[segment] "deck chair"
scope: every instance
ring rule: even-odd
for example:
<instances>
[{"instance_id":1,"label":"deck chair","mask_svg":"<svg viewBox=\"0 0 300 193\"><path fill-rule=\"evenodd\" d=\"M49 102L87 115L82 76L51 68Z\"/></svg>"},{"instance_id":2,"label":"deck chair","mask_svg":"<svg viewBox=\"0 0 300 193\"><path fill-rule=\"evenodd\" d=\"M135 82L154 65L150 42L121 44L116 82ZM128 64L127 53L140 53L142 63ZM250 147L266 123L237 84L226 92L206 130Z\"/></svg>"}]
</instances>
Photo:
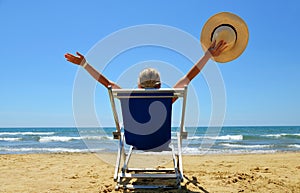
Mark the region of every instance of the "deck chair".
<instances>
[{"instance_id":1,"label":"deck chair","mask_svg":"<svg viewBox=\"0 0 300 193\"><path fill-rule=\"evenodd\" d=\"M135 189L140 188L144 189L167 188L180 188L180 184L183 180L182 151L182 139L187 139L187 133L184 127L185 108L186 104L187 87L180 89L113 89L109 87L109 93L111 105L116 126L116 130L113 134L114 138L118 140L118 148L117 159L115 167L114 179L117 183L116 190L120 188L127 189ZM129 168L128 166L133 151L154 152L172 151L173 168ZM177 134L177 149L176 152L174 146L171 142L172 135L171 134L172 102L173 98L182 98L182 107L180 128ZM143 185L128 183L131 179L170 179L174 180L174 185L156 184L149 184ZM119 116L117 112L115 99L119 99L120 109L123 119L123 126L120 125ZM125 143L131 148L126 149ZM121 168L121 161L123 165Z\"/></svg>"}]
</instances>

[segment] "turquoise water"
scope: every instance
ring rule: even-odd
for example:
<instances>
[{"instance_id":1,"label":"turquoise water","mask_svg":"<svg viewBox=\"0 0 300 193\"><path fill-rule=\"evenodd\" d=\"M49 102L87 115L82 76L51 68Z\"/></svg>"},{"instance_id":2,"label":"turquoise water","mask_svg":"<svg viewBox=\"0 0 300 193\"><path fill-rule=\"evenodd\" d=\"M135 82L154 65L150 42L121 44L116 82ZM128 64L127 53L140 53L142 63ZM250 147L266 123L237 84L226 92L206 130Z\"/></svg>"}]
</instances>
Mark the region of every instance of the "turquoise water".
<instances>
[{"instance_id":1,"label":"turquoise water","mask_svg":"<svg viewBox=\"0 0 300 193\"><path fill-rule=\"evenodd\" d=\"M252 127L234 127L212 128L203 127L193 128L187 128L188 134L188 139L183 141L183 153L188 154L203 154L250 153L270 153L286 151L300 151L300 126L282 126ZM116 152L118 141L113 139L112 134L115 128L29 128L0 128L0 154L16 154L39 153L75 152ZM172 135L175 137L173 141L176 147L176 134L177 128L173 128Z\"/></svg>"}]
</instances>

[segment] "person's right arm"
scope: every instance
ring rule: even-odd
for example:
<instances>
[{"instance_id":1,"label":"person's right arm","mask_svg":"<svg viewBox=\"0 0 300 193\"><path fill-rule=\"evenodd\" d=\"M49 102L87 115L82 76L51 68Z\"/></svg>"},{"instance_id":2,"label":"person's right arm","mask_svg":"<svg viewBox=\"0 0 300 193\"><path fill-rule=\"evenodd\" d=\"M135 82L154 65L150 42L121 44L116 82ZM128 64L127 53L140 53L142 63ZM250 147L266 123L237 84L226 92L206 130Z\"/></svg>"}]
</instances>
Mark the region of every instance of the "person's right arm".
<instances>
[{"instance_id":1,"label":"person's right arm","mask_svg":"<svg viewBox=\"0 0 300 193\"><path fill-rule=\"evenodd\" d=\"M65 58L68 59L66 60L77 65L79 65L84 66L84 67L90 75L100 83L107 88L110 86L112 86L113 89L119 89L120 87L115 83L111 81L104 76L100 73L94 68L89 64L87 62L84 56L78 52L75 53L79 56L75 56L69 53L65 54Z\"/></svg>"},{"instance_id":2,"label":"person's right arm","mask_svg":"<svg viewBox=\"0 0 300 193\"><path fill-rule=\"evenodd\" d=\"M227 47L226 42L222 40L216 44L216 41L214 41L205 53L203 57L194 64L194 65L187 74L180 79L173 87L176 88L183 88L183 87L188 85L200 72L211 57L215 57L220 55Z\"/></svg>"},{"instance_id":3,"label":"person's right arm","mask_svg":"<svg viewBox=\"0 0 300 193\"><path fill-rule=\"evenodd\" d=\"M205 53L203 57L194 64L194 65L187 74L180 79L173 87L174 88L184 88L184 86L186 86L190 83L192 79L198 75L210 58L213 57L219 56L227 47L226 42L222 40L216 44L216 41L214 41ZM177 99L178 98L173 98L173 104Z\"/></svg>"}]
</instances>

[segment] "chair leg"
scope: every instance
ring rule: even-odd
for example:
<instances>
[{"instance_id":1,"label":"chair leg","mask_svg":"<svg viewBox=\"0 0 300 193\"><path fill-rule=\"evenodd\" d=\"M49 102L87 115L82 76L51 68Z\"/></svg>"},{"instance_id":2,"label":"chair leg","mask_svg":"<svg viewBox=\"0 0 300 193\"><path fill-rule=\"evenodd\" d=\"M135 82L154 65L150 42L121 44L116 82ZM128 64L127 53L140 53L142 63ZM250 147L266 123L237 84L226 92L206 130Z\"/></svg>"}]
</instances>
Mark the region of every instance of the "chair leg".
<instances>
[{"instance_id":1,"label":"chair leg","mask_svg":"<svg viewBox=\"0 0 300 193\"><path fill-rule=\"evenodd\" d=\"M181 150L182 146L182 141L180 133L177 134L178 142L178 165L181 177L181 181L183 181L183 169L182 158L182 154Z\"/></svg>"},{"instance_id":2,"label":"chair leg","mask_svg":"<svg viewBox=\"0 0 300 193\"><path fill-rule=\"evenodd\" d=\"M115 181L117 181L118 177L119 170L120 168L120 164L122 155L124 152L124 139L122 135L119 140L119 145L118 150L116 163L115 167L114 180Z\"/></svg>"},{"instance_id":3,"label":"chair leg","mask_svg":"<svg viewBox=\"0 0 300 193\"><path fill-rule=\"evenodd\" d=\"M129 152L128 153L126 157L126 159L122 168L122 172L126 172L127 170L129 161L133 150L133 146L130 146Z\"/></svg>"},{"instance_id":4,"label":"chair leg","mask_svg":"<svg viewBox=\"0 0 300 193\"><path fill-rule=\"evenodd\" d=\"M172 150L173 162L174 170L177 176L178 174L179 176L178 162L178 157L179 156L175 155L174 147L172 144Z\"/></svg>"},{"instance_id":5,"label":"chair leg","mask_svg":"<svg viewBox=\"0 0 300 193\"><path fill-rule=\"evenodd\" d=\"M182 178L180 171L178 168L179 163L179 159L178 155L175 155L174 148L173 144L172 146L172 149L173 163L174 168L176 176L177 176L176 181L176 186L179 188L181 188L181 184Z\"/></svg>"}]
</instances>

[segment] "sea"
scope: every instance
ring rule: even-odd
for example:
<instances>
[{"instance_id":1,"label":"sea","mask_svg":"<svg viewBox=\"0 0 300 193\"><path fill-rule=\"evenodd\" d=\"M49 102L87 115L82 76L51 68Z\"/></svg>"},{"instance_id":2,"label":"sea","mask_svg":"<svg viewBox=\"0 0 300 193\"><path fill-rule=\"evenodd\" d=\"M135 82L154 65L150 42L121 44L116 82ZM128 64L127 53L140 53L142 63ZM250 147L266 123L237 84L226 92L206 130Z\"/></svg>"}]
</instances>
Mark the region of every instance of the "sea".
<instances>
[{"instance_id":1,"label":"sea","mask_svg":"<svg viewBox=\"0 0 300 193\"><path fill-rule=\"evenodd\" d=\"M233 127L228 126L224 127L187 127L188 137L183 140L182 153L195 155L204 154L232 154L255 153L295 152L300 151L300 126L257 126ZM0 128L0 154L21 154L44 153L82 152L117 152L119 141L113 138L112 132L116 130L114 127L88 128L63 127L47 128L43 127L39 128L35 127L33 128ZM177 147L177 133L179 128L174 127L172 130L172 144Z\"/></svg>"}]
</instances>

